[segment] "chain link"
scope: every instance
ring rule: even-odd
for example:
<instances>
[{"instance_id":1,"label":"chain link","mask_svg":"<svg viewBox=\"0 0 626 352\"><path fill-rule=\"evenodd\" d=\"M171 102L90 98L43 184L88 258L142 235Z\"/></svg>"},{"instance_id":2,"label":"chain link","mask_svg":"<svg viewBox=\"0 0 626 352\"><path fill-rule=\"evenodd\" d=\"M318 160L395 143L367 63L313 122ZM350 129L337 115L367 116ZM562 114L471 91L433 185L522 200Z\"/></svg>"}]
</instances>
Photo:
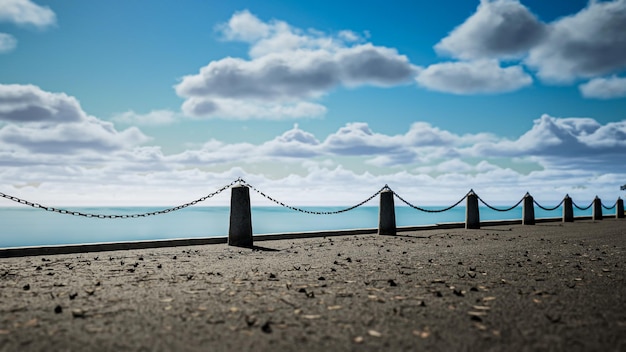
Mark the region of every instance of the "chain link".
<instances>
[{"instance_id":1,"label":"chain link","mask_svg":"<svg viewBox=\"0 0 626 352\"><path fill-rule=\"evenodd\" d=\"M602 205L603 208L607 210L611 210L615 208L617 204L617 201L616 201L613 206L609 207L608 207L603 204Z\"/></svg>"},{"instance_id":2,"label":"chain link","mask_svg":"<svg viewBox=\"0 0 626 352\"><path fill-rule=\"evenodd\" d=\"M496 208L488 204L477 195L476 195L479 201L484 205L490 209L495 211L502 212L506 212L512 210L521 204L524 199L525 198L523 198L513 206L509 208L503 209Z\"/></svg>"},{"instance_id":3,"label":"chain link","mask_svg":"<svg viewBox=\"0 0 626 352\"><path fill-rule=\"evenodd\" d=\"M436 210L432 210L419 207L412 204L404 199L394 191L393 192L395 197L396 197L401 201L407 205L419 211L425 212L428 213L438 213L447 211L459 205L462 201L466 199L469 192L462 198L459 201L452 205L446 208Z\"/></svg>"},{"instance_id":4,"label":"chain link","mask_svg":"<svg viewBox=\"0 0 626 352\"><path fill-rule=\"evenodd\" d=\"M533 200L534 204L538 206L540 208L546 211L553 211L557 209L564 203L564 198L559 204L554 207L550 208L545 207L541 205L535 200Z\"/></svg>"},{"instance_id":5,"label":"chain link","mask_svg":"<svg viewBox=\"0 0 626 352\"><path fill-rule=\"evenodd\" d=\"M250 188L262 196L271 201L283 207L299 212L308 214L323 215L331 215L343 213L352 210L361 206L368 202L381 193L384 189L389 189L387 185L381 188L381 189L365 200L353 206L343 209L335 211L313 211L295 207L288 205L269 196L259 190L253 186L247 183L242 182L242 186L243 185Z\"/></svg>"},{"instance_id":6,"label":"chain link","mask_svg":"<svg viewBox=\"0 0 626 352\"><path fill-rule=\"evenodd\" d=\"M574 202L572 200L572 204L578 209L582 211L589 209L593 205L593 201L586 207L583 208L579 206Z\"/></svg>"},{"instance_id":7,"label":"chain link","mask_svg":"<svg viewBox=\"0 0 626 352\"><path fill-rule=\"evenodd\" d=\"M0 192L0 197L5 198L18 203L33 207L34 208L56 213L90 218L107 219L116 219L137 218L153 216L177 211L204 201L215 196L231 187L236 183L244 181L240 179L238 179L210 194L190 202L174 207L152 212L133 214L116 215L84 213L82 212L52 207L48 207L13 196L5 194Z\"/></svg>"}]
</instances>

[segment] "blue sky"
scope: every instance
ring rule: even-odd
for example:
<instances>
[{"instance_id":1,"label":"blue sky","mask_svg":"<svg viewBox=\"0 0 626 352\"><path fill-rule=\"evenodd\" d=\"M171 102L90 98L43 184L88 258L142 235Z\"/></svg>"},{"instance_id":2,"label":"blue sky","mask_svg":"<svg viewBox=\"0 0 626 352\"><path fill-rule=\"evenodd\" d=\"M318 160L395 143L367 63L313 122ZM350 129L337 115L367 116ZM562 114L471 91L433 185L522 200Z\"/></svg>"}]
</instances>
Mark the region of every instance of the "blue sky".
<instances>
[{"instance_id":1,"label":"blue sky","mask_svg":"<svg viewBox=\"0 0 626 352\"><path fill-rule=\"evenodd\" d=\"M78 1L0 0L0 191L52 204L170 204L193 199L240 176L284 201L300 204L346 204L363 199L386 183L416 203L445 204L473 188L484 198L507 204L529 191L539 200L558 201L567 193L589 202L595 194L614 202L626 177L626 1L543 1L533 0L337 2L249 1Z\"/></svg>"}]
</instances>

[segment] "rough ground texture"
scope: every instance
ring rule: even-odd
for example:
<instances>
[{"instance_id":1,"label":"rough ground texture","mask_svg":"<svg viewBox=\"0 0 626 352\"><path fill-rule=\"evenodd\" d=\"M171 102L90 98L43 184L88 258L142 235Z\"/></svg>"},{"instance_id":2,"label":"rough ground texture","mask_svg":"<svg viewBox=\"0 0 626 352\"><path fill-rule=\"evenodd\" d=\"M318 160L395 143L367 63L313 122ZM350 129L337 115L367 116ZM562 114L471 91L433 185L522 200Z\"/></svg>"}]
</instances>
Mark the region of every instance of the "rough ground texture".
<instances>
[{"instance_id":1,"label":"rough ground texture","mask_svg":"<svg viewBox=\"0 0 626 352\"><path fill-rule=\"evenodd\" d=\"M0 259L0 351L132 351L257 350L422 351L626 351L626 220L607 219L598 222L550 223L532 226L497 226L474 230L460 229L403 233L393 237L368 235L259 242L260 248L246 249L218 245Z\"/></svg>"}]
</instances>

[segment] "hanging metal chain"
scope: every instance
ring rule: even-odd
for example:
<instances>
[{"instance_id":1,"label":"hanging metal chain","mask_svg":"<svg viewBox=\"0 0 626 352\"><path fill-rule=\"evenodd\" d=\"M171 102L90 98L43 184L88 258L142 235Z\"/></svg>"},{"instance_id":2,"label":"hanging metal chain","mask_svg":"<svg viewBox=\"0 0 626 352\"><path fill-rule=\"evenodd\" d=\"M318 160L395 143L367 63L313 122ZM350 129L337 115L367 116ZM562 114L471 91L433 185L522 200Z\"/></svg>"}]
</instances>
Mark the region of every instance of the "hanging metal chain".
<instances>
[{"instance_id":1,"label":"hanging metal chain","mask_svg":"<svg viewBox=\"0 0 626 352\"><path fill-rule=\"evenodd\" d=\"M248 187L256 192L262 196L275 203L286 208L299 212L308 214L323 215L331 215L343 213L352 210L361 206L368 202L381 193L383 190L388 189L388 186L386 185L367 199L353 206L343 209L335 211L313 211L291 206L277 200L267 195L248 183L244 183L242 179L242 185Z\"/></svg>"},{"instance_id":2,"label":"hanging metal chain","mask_svg":"<svg viewBox=\"0 0 626 352\"><path fill-rule=\"evenodd\" d=\"M603 208L607 210L611 210L615 208L617 204L617 201L616 201L613 206L609 207L608 207L603 204L602 205Z\"/></svg>"},{"instance_id":3,"label":"hanging metal chain","mask_svg":"<svg viewBox=\"0 0 626 352\"><path fill-rule=\"evenodd\" d=\"M535 200L533 200L534 204L538 206L540 208L546 211L553 211L557 209L564 203L564 198L559 204L554 207L550 208L545 207L541 205Z\"/></svg>"},{"instance_id":4,"label":"hanging metal chain","mask_svg":"<svg viewBox=\"0 0 626 352\"><path fill-rule=\"evenodd\" d=\"M574 202L572 200L572 204L578 209L582 211L589 209L593 205L593 201L586 207L583 208L579 206Z\"/></svg>"},{"instance_id":5,"label":"hanging metal chain","mask_svg":"<svg viewBox=\"0 0 626 352\"><path fill-rule=\"evenodd\" d=\"M462 201L466 199L469 192L462 198L459 201L452 205L446 208L436 210L432 210L419 207L412 204L404 199L394 191L393 192L395 197L396 197L401 201L407 205L415 209L423 212L432 213L438 213L447 211L459 205Z\"/></svg>"},{"instance_id":6,"label":"hanging metal chain","mask_svg":"<svg viewBox=\"0 0 626 352\"><path fill-rule=\"evenodd\" d=\"M233 186L236 183L241 181L238 179L210 194L190 202L178 206L157 211L135 214L114 215L85 213L77 211L73 211L59 208L43 206L37 203L30 202L26 200L13 196L8 195L0 192L0 197L8 199L34 208L57 213L90 218L107 219L117 219L136 218L152 216L168 213L179 210L204 201L217 195Z\"/></svg>"},{"instance_id":7,"label":"hanging metal chain","mask_svg":"<svg viewBox=\"0 0 626 352\"><path fill-rule=\"evenodd\" d=\"M495 211L502 212L506 212L512 210L521 204L524 199L525 198L520 199L520 201L513 206L509 208L503 209L496 208L488 204L477 195L478 200L484 205L490 209Z\"/></svg>"}]
</instances>

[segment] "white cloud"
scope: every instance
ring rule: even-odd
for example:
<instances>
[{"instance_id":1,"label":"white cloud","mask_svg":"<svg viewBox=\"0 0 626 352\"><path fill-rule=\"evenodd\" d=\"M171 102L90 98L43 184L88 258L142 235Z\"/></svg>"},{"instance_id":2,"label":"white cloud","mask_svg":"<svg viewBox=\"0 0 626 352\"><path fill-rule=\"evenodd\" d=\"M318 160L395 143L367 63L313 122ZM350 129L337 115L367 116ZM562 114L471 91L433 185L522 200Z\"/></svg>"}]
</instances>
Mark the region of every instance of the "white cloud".
<instances>
[{"instance_id":1,"label":"white cloud","mask_svg":"<svg viewBox=\"0 0 626 352\"><path fill-rule=\"evenodd\" d=\"M0 144L4 144L10 147L18 147L33 153L50 154L78 154L84 151L101 152L105 153L128 148L149 141L135 126L120 132L114 129L112 124L90 117L78 123L65 123L53 126L42 127L38 126L21 126L9 125L0 129Z\"/></svg>"},{"instance_id":2,"label":"white cloud","mask_svg":"<svg viewBox=\"0 0 626 352\"><path fill-rule=\"evenodd\" d=\"M9 153L3 161L7 163L19 162L22 155L26 161L33 156L29 154L43 154L75 155L85 152L107 152L123 150L145 142L149 139L135 127L120 132L115 129L112 123L100 120L85 113L76 99L63 93L52 93L44 91L34 85L0 85L0 121L7 122L0 130L0 145L4 151Z\"/></svg>"},{"instance_id":3,"label":"white cloud","mask_svg":"<svg viewBox=\"0 0 626 352\"><path fill-rule=\"evenodd\" d=\"M526 63L537 70L539 77L550 82L568 83L578 78L586 78L613 73L626 68L626 4L626 0L617 0L613 1L591 1L586 8L573 15L559 19L549 25L547 37L537 45L531 49Z\"/></svg>"},{"instance_id":4,"label":"white cloud","mask_svg":"<svg viewBox=\"0 0 626 352\"><path fill-rule=\"evenodd\" d=\"M47 6L44 7L36 4L29 0L2 0L2 3L0 7L0 22L7 22L14 23L18 25L31 25L39 28L43 28L56 24L56 14Z\"/></svg>"},{"instance_id":5,"label":"white cloud","mask_svg":"<svg viewBox=\"0 0 626 352\"><path fill-rule=\"evenodd\" d=\"M595 78L586 83L580 85L579 88L583 96L587 98L606 99L613 99L626 97L626 78L614 76L606 78Z\"/></svg>"},{"instance_id":6,"label":"white cloud","mask_svg":"<svg viewBox=\"0 0 626 352\"><path fill-rule=\"evenodd\" d=\"M626 69L626 15L626 0L600 1L589 1L586 7L574 14L557 19L550 23L543 23L526 7L517 0L481 0L476 12L437 43L434 48L438 54L464 60L507 60L514 63L523 64L534 72L544 82L552 84L570 84L580 79L593 79L588 83L580 86L581 93L586 97L605 99L624 96L620 79L598 78L610 74L617 74ZM458 62L435 64L423 71L418 79L420 84L431 89L459 94L493 93L512 91L532 83L532 79L519 68L504 75L495 75L489 79L471 69L477 67L476 63ZM497 73L495 61L491 61L491 69L478 71Z\"/></svg>"},{"instance_id":7,"label":"white cloud","mask_svg":"<svg viewBox=\"0 0 626 352\"><path fill-rule=\"evenodd\" d=\"M70 122L74 122L86 119L86 115L82 110L78 100L63 93L52 93L44 91L35 85L0 84L0 121L5 121L18 123L39 122L43 123Z\"/></svg>"},{"instance_id":8,"label":"white cloud","mask_svg":"<svg viewBox=\"0 0 626 352\"><path fill-rule=\"evenodd\" d=\"M523 5L517 0L481 0L476 12L462 24L453 30L450 34L435 45L435 49L438 53L464 59L507 58L515 58L525 55L527 51L541 40L545 33L544 25Z\"/></svg>"},{"instance_id":9,"label":"white cloud","mask_svg":"<svg viewBox=\"0 0 626 352\"><path fill-rule=\"evenodd\" d=\"M339 86L371 85L384 87L410 83L418 69L394 49L376 46L370 43L354 44L354 36L349 36L345 31L334 37L314 30L303 31L280 21L263 22L246 10L234 14L228 23L218 27L228 40L241 40L250 43L250 60L230 57L214 61L201 68L198 74L185 76L175 88L178 95L186 99L182 108L187 115L198 117L215 117L239 119L260 118L279 118L319 116L326 112L324 107L312 101Z\"/></svg>"},{"instance_id":10,"label":"white cloud","mask_svg":"<svg viewBox=\"0 0 626 352\"><path fill-rule=\"evenodd\" d=\"M431 65L419 73L416 79L419 84L429 89L444 92L459 94L478 94L501 93L513 91L520 89L532 83L532 78L519 66L501 67L496 60L479 60L470 62L450 62L435 64Z\"/></svg>"},{"instance_id":11,"label":"white cloud","mask_svg":"<svg viewBox=\"0 0 626 352\"><path fill-rule=\"evenodd\" d=\"M12 51L16 48L17 44L17 40L12 35L4 33L0 33L0 54L2 54L7 53Z\"/></svg>"},{"instance_id":12,"label":"white cloud","mask_svg":"<svg viewBox=\"0 0 626 352\"><path fill-rule=\"evenodd\" d=\"M228 40L238 40L248 42L254 42L269 35L271 29L270 25L263 22L247 10L236 12L226 24L219 25L217 28L224 36Z\"/></svg>"},{"instance_id":13,"label":"white cloud","mask_svg":"<svg viewBox=\"0 0 626 352\"><path fill-rule=\"evenodd\" d=\"M296 126L261 144L209 141L199 148L166 156L158 146L139 146L146 138L136 129L117 131L112 124L90 117L75 121L58 121L53 124L6 122L0 133L0 176L4 185L1 191L50 205L75 204L105 205L110 204L128 205L143 204L172 206L198 198L240 177L276 198L292 204L349 205L359 202L387 183L408 200L420 204L451 204L473 187L486 201L511 205L528 190L541 202L558 201L567 193L580 202L590 200L597 194L606 199L613 199L617 193L616 187L626 176L626 166L621 161L626 143L626 121L602 124L591 118L556 118L545 115L536 121L532 129L514 141L487 134L457 135L422 122L415 122L404 134L392 135L375 132L366 123L349 123L327 136L317 136ZM509 158L520 158L538 165L530 172ZM227 191L221 198L209 201L202 205L225 205L229 200ZM253 194L253 205L265 205L265 200Z\"/></svg>"},{"instance_id":14,"label":"white cloud","mask_svg":"<svg viewBox=\"0 0 626 352\"><path fill-rule=\"evenodd\" d=\"M169 110L153 110L146 114L139 114L132 110L114 115L112 118L113 121L125 124L148 125L162 125L174 123L177 119L177 113Z\"/></svg>"},{"instance_id":15,"label":"white cloud","mask_svg":"<svg viewBox=\"0 0 626 352\"><path fill-rule=\"evenodd\" d=\"M283 102L282 103L218 98L219 99L210 99L193 97L186 100L182 106L182 110L185 115L196 117L217 117L235 120L264 119L269 120L280 120L300 118L314 118L324 116L327 110L324 106L319 104L305 101Z\"/></svg>"},{"instance_id":16,"label":"white cloud","mask_svg":"<svg viewBox=\"0 0 626 352\"><path fill-rule=\"evenodd\" d=\"M465 152L478 156L509 157L533 157L548 169L585 170L592 172L613 172L626 173L626 164L620 161L623 157L626 144L626 121L614 122L603 125L591 118L558 118L547 115L543 115L540 119L535 120L532 129L525 133L516 140L504 140L486 143L480 143Z\"/></svg>"}]
</instances>

